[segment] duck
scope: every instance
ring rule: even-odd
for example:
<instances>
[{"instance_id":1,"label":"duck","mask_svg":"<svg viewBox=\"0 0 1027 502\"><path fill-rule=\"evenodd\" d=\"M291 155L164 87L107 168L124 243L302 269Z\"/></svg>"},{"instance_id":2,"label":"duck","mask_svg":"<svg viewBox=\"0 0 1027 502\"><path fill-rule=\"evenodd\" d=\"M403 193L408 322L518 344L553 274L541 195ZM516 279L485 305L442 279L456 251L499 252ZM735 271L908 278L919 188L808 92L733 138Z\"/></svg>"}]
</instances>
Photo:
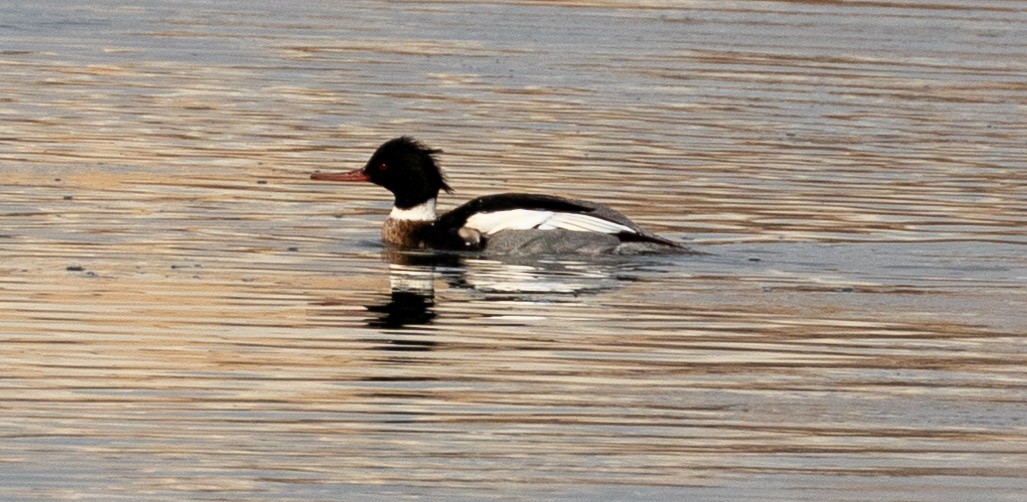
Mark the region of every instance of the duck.
<instances>
[{"instance_id":1,"label":"duck","mask_svg":"<svg viewBox=\"0 0 1027 502\"><path fill-rule=\"evenodd\" d=\"M382 240L389 245L406 250L466 251L514 254L549 254L554 253L613 254L696 253L684 245L645 230L621 213L603 204L551 195L531 193L504 193L478 197L440 215L436 212L439 192L454 193L437 159L442 150L432 148L410 136L401 136L382 143L362 168L342 173L312 173L310 178L317 181L370 183L386 188L394 197L393 207L381 229Z\"/></svg>"}]
</instances>

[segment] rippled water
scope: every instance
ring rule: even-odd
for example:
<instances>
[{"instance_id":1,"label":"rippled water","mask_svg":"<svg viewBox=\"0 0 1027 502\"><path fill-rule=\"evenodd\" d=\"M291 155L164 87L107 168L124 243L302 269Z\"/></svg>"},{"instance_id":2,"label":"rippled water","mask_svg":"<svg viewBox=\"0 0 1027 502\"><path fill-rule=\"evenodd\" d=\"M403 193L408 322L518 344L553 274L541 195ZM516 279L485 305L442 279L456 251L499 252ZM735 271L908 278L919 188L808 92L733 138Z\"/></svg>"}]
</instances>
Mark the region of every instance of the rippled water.
<instances>
[{"instance_id":1,"label":"rippled water","mask_svg":"<svg viewBox=\"0 0 1027 502\"><path fill-rule=\"evenodd\" d=\"M1027 7L1018 2L368 2L142 2L113 7L99 2L16 3L0 11L0 500L206 500L612 500L1021 500L1027 469L1027 321L1027 174ZM457 194L440 201L444 209L483 193L530 190L606 201L648 228L711 254L623 259L462 259L389 253L377 232L391 201L380 188L311 183L309 172L360 167L378 142L409 133L447 151L442 158Z\"/></svg>"}]
</instances>

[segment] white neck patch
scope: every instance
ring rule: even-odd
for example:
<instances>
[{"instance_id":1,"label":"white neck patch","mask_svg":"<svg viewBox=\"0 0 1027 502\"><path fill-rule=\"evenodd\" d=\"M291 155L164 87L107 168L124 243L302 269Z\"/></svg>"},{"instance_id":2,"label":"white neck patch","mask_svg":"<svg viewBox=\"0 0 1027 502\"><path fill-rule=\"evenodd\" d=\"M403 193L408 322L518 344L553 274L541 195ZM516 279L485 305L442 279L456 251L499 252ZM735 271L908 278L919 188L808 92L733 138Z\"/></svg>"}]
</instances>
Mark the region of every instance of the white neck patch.
<instances>
[{"instance_id":1,"label":"white neck patch","mask_svg":"<svg viewBox=\"0 0 1027 502\"><path fill-rule=\"evenodd\" d=\"M401 209L395 206L390 213L389 218L397 220L414 221L434 221L436 218L436 199L433 198L417 206L407 209Z\"/></svg>"}]
</instances>

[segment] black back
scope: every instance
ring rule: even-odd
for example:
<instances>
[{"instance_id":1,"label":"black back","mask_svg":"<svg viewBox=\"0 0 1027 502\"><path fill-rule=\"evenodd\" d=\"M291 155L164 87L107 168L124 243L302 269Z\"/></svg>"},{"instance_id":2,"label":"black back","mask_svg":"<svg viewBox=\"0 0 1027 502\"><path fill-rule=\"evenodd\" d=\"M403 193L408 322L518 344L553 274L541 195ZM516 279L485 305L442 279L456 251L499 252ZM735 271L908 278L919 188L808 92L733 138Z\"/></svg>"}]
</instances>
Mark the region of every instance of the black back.
<instances>
[{"instance_id":1,"label":"black back","mask_svg":"<svg viewBox=\"0 0 1027 502\"><path fill-rule=\"evenodd\" d=\"M443 215L438 219L438 225L444 227L458 228L463 226L469 218L475 214L519 209L576 213L587 214L593 212L595 208L581 202L554 196L538 194L507 193L480 197L467 202Z\"/></svg>"},{"instance_id":2,"label":"black back","mask_svg":"<svg viewBox=\"0 0 1027 502\"><path fill-rule=\"evenodd\" d=\"M444 214L435 222L434 231L444 240L452 240L460 228L464 226L469 218L475 214L518 209L561 212L584 214L616 223L630 228L634 232L621 232L615 235L623 242L652 242L680 248L679 244L646 231L622 214L604 205L595 203L542 194L506 193L480 197L472 200ZM450 239L444 237L450 235Z\"/></svg>"}]
</instances>

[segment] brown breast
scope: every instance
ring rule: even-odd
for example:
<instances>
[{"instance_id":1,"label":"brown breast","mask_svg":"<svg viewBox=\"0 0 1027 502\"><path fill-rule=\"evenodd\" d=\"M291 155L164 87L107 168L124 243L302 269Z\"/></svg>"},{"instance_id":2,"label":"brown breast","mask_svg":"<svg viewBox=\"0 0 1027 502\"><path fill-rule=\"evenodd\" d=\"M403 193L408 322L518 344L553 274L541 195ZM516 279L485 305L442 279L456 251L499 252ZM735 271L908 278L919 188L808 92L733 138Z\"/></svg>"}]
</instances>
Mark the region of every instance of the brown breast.
<instances>
[{"instance_id":1,"label":"brown breast","mask_svg":"<svg viewBox=\"0 0 1027 502\"><path fill-rule=\"evenodd\" d=\"M387 218L382 228L382 237L385 242L401 247L410 248L425 248L427 244L425 239L427 232L431 227L434 222L428 221L422 221L400 220L392 218Z\"/></svg>"}]
</instances>

